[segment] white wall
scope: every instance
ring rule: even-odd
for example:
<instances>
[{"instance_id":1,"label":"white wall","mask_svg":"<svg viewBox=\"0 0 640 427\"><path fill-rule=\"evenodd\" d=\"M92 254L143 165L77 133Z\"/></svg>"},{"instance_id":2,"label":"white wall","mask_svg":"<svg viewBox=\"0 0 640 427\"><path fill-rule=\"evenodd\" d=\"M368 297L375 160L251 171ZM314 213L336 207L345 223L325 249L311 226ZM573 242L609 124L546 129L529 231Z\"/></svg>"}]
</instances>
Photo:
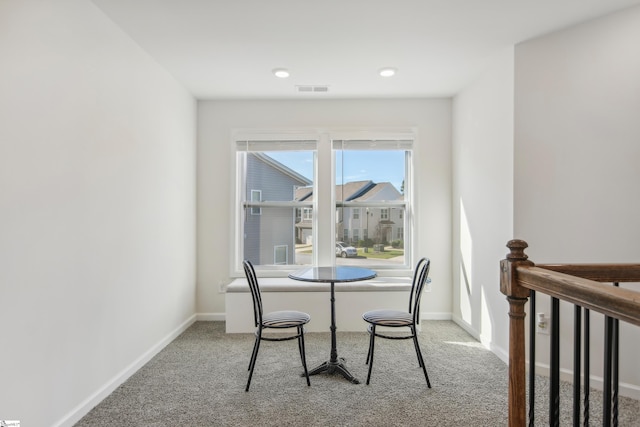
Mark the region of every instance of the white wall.
<instances>
[{"instance_id":1,"label":"white wall","mask_svg":"<svg viewBox=\"0 0 640 427\"><path fill-rule=\"evenodd\" d=\"M0 5L0 277L0 299L2 306L0 372L0 416L34 426L69 425L192 320L194 312L223 315L226 307L218 286L229 282L230 129L235 128L346 127L416 127L418 131L418 201L421 210L418 252L432 258L433 291L422 302L426 313L454 313L456 320L503 356L507 346L507 307L498 285L498 261L506 255L505 241L517 236L530 242L529 254L534 262L638 261L640 203L635 186L639 180L640 138L640 50L640 7L522 44L514 50L508 49L495 57L482 75L453 100L445 100L204 101L199 103L197 159L198 269L195 273L195 104L192 97L87 0L36 1L4 0ZM631 357L639 351L637 330L624 330L623 365L625 380L640 385Z\"/></svg>"},{"instance_id":2,"label":"white wall","mask_svg":"<svg viewBox=\"0 0 640 427\"><path fill-rule=\"evenodd\" d=\"M513 48L508 48L491 59L488 66L479 77L454 98L453 109L453 225L452 240L453 254L453 318L505 360L508 354L508 324L507 319L508 305L499 285L499 262L508 251L505 245L513 236Z\"/></svg>"},{"instance_id":3,"label":"white wall","mask_svg":"<svg viewBox=\"0 0 640 427\"><path fill-rule=\"evenodd\" d=\"M87 0L34 1L6 0L0 2L0 253L0 418L21 420L24 426L71 425L106 393L193 318L195 311L195 100Z\"/></svg>"},{"instance_id":4,"label":"white wall","mask_svg":"<svg viewBox=\"0 0 640 427\"><path fill-rule=\"evenodd\" d=\"M640 216L640 167L640 49L640 6L518 45L515 51L515 159L514 236L527 241L529 258L535 262L637 262L640 258L640 228L637 223ZM635 359L640 351L640 335L636 327L624 331L622 342L622 381L640 385L640 376ZM567 306L562 308L562 330L571 333L571 312ZM595 375L601 374L601 355L599 350L592 353L592 368ZM562 348L563 366L568 366L571 356L570 348ZM593 331L592 337L601 336L601 325ZM545 306L541 304L537 311L543 311ZM540 351L547 351L541 344Z\"/></svg>"},{"instance_id":5,"label":"white wall","mask_svg":"<svg viewBox=\"0 0 640 427\"><path fill-rule=\"evenodd\" d=\"M230 280L230 267L231 244L228 224L232 224L229 205L234 202L229 189L231 148L231 130L235 128L279 129L286 128L319 128L416 127L419 135L415 152L417 169L417 202L421 212L417 251L419 255L431 257L432 292L423 299L423 313L450 314L451 310L451 144L451 101L447 99L390 100L255 101L200 101L198 108L198 312L214 316L225 312L224 294L219 293L220 284L227 284Z\"/></svg>"}]
</instances>

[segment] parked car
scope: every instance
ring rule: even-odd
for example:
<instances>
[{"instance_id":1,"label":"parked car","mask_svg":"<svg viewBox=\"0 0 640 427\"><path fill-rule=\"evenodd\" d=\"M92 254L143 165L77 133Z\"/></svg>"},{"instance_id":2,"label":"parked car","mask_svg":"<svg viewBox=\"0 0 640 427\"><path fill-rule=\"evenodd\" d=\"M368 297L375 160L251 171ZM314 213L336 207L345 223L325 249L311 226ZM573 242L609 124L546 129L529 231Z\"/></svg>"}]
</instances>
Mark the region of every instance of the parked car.
<instances>
[{"instance_id":1,"label":"parked car","mask_svg":"<svg viewBox=\"0 0 640 427\"><path fill-rule=\"evenodd\" d=\"M357 250L355 247L347 245L346 243L342 242L336 242L336 246L335 250L336 252L336 256L340 256L343 258L349 257L353 257L357 256Z\"/></svg>"}]
</instances>

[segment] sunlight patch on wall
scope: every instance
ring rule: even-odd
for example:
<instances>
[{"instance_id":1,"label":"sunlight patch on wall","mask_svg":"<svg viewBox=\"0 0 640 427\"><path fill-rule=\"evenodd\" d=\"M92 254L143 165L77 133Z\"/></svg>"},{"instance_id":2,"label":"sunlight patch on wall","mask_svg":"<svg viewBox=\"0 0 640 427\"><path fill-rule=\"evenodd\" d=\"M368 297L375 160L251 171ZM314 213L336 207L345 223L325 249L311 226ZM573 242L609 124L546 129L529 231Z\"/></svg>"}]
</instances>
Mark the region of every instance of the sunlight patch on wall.
<instances>
[{"instance_id":1,"label":"sunlight patch on wall","mask_svg":"<svg viewBox=\"0 0 640 427\"><path fill-rule=\"evenodd\" d=\"M480 338L482 343L487 345L491 343L493 338L493 328L492 321L491 312L488 306L487 300L484 289L482 289L481 296L481 324L479 328L481 332Z\"/></svg>"},{"instance_id":2,"label":"sunlight patch on wall","mask_svg":"<svg viewBox=\"0 0 640 427\"><path fill-rule=\"evenodd\" d=\"M464 207L464 203L460 199L460 223L459 227L460 231L460 267L460 311L462 319L469 324L472 324L471 289L472 291L472 250L473 246L472 241L471 234Z\"/></svg>"}]
</instances>

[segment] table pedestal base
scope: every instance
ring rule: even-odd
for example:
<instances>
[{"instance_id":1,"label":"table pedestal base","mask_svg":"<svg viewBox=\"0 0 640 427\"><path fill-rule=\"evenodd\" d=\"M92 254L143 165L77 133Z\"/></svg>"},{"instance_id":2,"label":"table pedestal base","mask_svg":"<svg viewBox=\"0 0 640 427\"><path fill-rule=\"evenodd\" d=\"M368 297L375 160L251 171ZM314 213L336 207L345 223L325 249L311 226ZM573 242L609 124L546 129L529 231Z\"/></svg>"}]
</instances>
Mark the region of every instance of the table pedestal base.
<instances>
[{"instance_id":1,"label":"table pedestal base","mask_svg":"<svg viewBox=\"0 0 640 427\"><path fill-rule=\"evenodd\" d=\"M294 273L289 274L289 277L295 280L330 283L331 327L330 325L331 339L331 346L330 359L309 371L308 375L314 375L322 373L333 374L339 374L354 384L360 384L359 380L352 375L345 366L345 359L338 357L337 349L336 330L335 295L335 282L350 282L360 280L367 280L376 276L376 273L368 269L356 267L335 266L337 267L318 267L310 268Z\"/></svg>"},{"instance_id":2,"label":"table pedestal base","mask_svg":"<svg viewBox=\"0 0 640 427\"><path fill-rule=\"evenodd\" d=\"M330 361L323 362L323 363L309 371L309 376L323 373L332 374L341 374L344 378L348 380L354 384L360 384L359 380L350 373L346 367L344 358L340 358L340 359L334 362Z\"/></svg>"}]
</instances>

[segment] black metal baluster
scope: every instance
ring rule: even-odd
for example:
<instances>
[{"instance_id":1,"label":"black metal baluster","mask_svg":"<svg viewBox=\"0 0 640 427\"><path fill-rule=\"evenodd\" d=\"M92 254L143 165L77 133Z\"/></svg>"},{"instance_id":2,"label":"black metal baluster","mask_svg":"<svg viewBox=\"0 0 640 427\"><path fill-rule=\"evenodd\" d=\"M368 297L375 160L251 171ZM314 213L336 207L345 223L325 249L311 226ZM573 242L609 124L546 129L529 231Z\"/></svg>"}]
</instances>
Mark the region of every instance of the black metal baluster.
<instances>
[{"instance_id":1,"label":"black metal baluster","mask_svg":"<svg viewBox=\"0 0 640 427\"><path fill-rule=\"evenodd\" d=\"M584 318L584 399L583 422L585 427L589 426L590 392L590 313L589 309L585 309Z\"/></svg>"},{"instance_id":2,"label":"black metal baluster","mask_svg":"<svg viewBox=\"0 0 640 427\"><path fill-rule=\"evenodd\" d=\"M576 305L574 307L574 367L573 390L573 425L577 427L580 425L580 407L581 365L581 318L582 312L580 306Z\"/></svg>"},{"instance_id":3,"label":"black metal baluster","mask_svg":"<svg viewBox=\"0 0 640 427\"><path fill-rule=\"evenodd\" d=\"M530 290L530 328L529 351L529 426L534 427L535 415L535 340L536 342L535 336L537 328L536 325L537 320L536 317L536 301L535 297L536 293L534 290Z\"/></svg>"},{"instance_id":4,"label":"black metal baluster","mask_svg":"<svg viewBox=\"0 0 640 427\"><path fill-rule=\"evenodd\" d=\"M559 298L551 298L551 331L550 384L550 402L549 415L550 425L555 426L559 426L559 416L560 402L559 398L560 380L560 321Z\"/></svg>"},{"instance_id":5,"label":"black metal baluster","mask_svg":"<svg viewBox=\"0 0 640 427\"><path fill-rule=\"evenodd\" d=\"M612 357L613 317L605 316L604 354L603 385L603 427L611 427L611 406L612 400L611 393L612 395L611 387Z\"/></svg>"},{"instance_id":6,"label":"black metal baluster","mask_svg":"<svg viewBox=\"0 0 640 427\"><path fill-rule=\"evenodd\" d=\"M619 381L619 320L614 318L613 325L613 333L612 340L613 338L612 359L612 372L613 394L613 426L618 427L618 403ZM619 283L615 281L614 286L619 288Z\"/></svg>"}]
</instances>

